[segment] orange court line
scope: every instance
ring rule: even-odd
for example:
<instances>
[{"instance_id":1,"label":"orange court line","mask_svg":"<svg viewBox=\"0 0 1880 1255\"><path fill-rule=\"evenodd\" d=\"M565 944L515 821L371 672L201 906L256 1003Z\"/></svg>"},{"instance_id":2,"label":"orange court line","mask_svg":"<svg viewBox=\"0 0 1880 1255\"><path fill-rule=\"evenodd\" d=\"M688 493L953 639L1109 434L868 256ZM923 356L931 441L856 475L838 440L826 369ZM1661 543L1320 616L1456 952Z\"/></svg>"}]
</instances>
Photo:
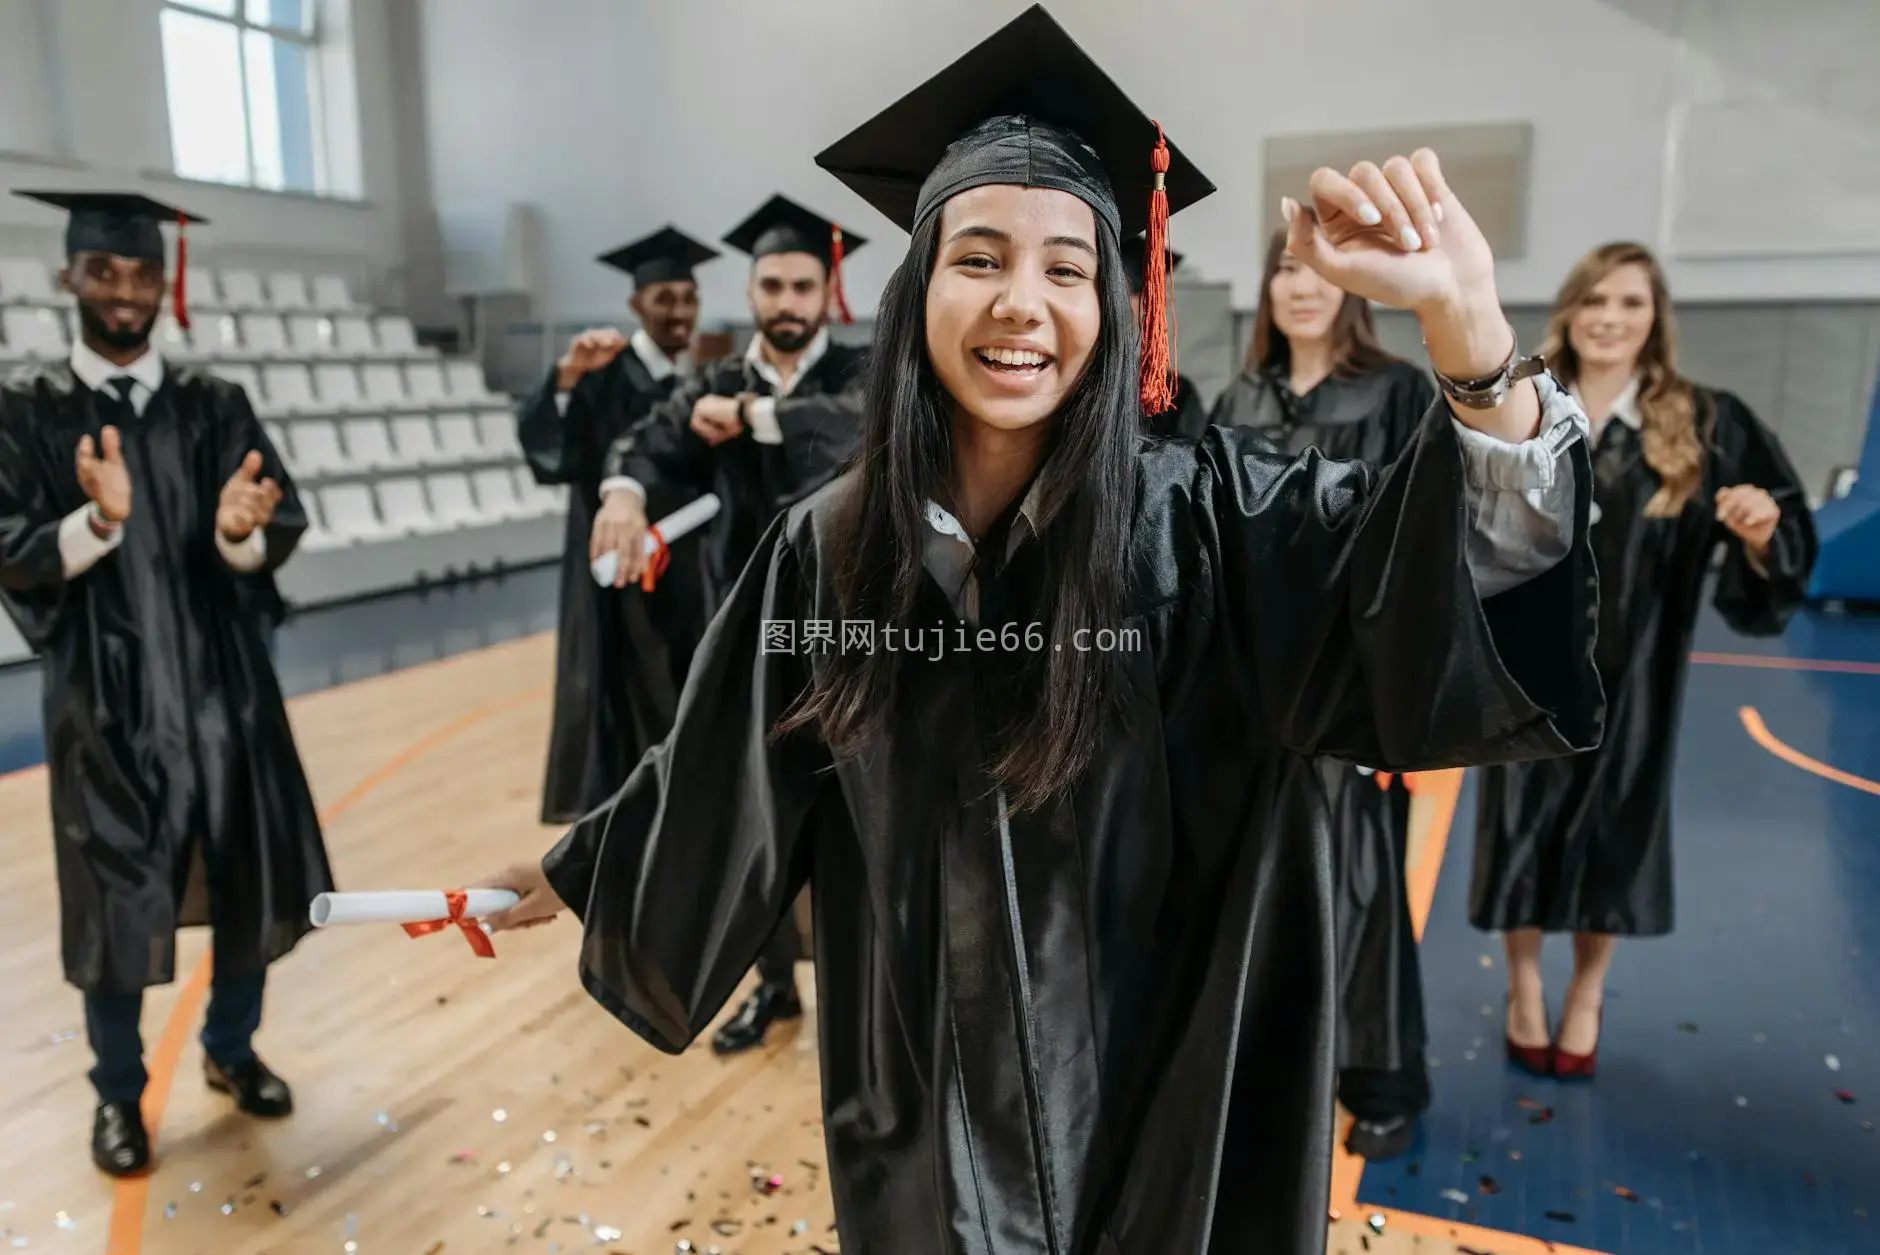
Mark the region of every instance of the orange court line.
<instances>
[{"instance_id":1,"label":"orange court line","mask_svg":"<svg viewBox=\"0 0 1880 1255\"><path fill-rule=\"evenodd\" d=\"M1351 1122L1342 1121L1333 1147L1331 1213L1333 1219L1382 1216L1386 1232L1395 1231L1494 1251L1496 1255L1605 1255L1596 1251L1475 1226L1416 1213L1359 1203L1356 1197L1366 1162L1343 1147ZM1421 943L1452 828L1464 774L1460 768L1417 775L1414 785L1415 795L1433 798L1428 830L1415 865L1406 871L1406 888L1416 939Z\"/></svg>"},{"instance_id":2,"label":"orange court line","mask_svg":"<svg viewBox=\"0 0 1880 1255\"><path fill-rule=\"evenodd\" d=\"M1880 675L1880 663L1862 661L1780 657L1775 656L1694 651L1688 657L1695 664L1792 671L1871 675Z\"/></svg>"},{"instance_id":3,"label":"orange court line","mask_svg":"<svg viewBox=\"0 0 1880 1255\"><path fill-rule=\"evenodd\" d=\"M1843 771L1818 761L1785 744L1770 733L1756 709L1746 706L1739 709L1739 716L1749 736L1760 746L1774 756L1794 766L1828 780L1875 795L1880 795L1880 783Z\"/></svg>"},{"instance_id":4,"label":"orange court line","mask_svg":"<svg viewBox=\"0 0 1880 1255\"><path fill-rule=\"evenodd\" d=\"M207 947L172 1008L148 1070L148 1081L142 1102L142 1114L154 1146L182 1050L208 988L212 968L210 951ZM552 686L544 685L485 703L413 742L380 765L329 806L319 816L322 826L332 823L424 755L478 723L545 698ZM140 1255L150 1178L146 1176L116 1181L104 1255Z\"/></svg>"}]
</instances>

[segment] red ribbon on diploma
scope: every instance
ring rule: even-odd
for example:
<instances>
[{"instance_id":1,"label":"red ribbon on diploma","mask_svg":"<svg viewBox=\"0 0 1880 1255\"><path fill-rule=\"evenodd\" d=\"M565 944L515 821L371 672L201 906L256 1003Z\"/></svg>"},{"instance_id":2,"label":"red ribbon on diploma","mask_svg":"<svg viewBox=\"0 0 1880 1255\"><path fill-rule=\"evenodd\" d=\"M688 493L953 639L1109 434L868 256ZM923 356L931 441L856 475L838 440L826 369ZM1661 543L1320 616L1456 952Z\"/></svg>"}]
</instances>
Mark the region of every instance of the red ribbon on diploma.
<instances>
[{"instance_id":1,"label":"red ribbon on diploma","mask_svg":"<svg viewBox=\"0 0 1880 1255\"><path fill-rule=\"evenodd\" d=\"M670 548L657 526L653 526L645 533L656 543L653 552L649 554L641 575L640 584L643 592L649 593L655 590L658 579L665 573L670 561Z\"/></svg>"},{"instance_id":2,"label":"red ribbon on diploma","mask_svg":"<svg viewBox=\"0 0 1880 1255\"><path fill-rule=\"evenodd\" d=\"M1401 773L1401 778L1407 792L1414 796L1418 792L1421 782L1421 777L1430 773ZM1390 773L1380 771L1374 774L1373 780L1381 790L1388 791L1394 776Z\"/></svg>"},{"instance_id":3,"label":"red ribbon on diploma","mask_svg":"<svg viewBox=\"0 0 1880 1255\"><path fill-rule=\"evenodd\" d=\"M442 931L454 925L461 930L474 952L482 958L496 958L491 939L474 919L466 918L467 894L461 890L452 890L445 893L448 912L447 918L408 923L401 925L411 938L418 938Z\"/></svg>"}]
</instances>

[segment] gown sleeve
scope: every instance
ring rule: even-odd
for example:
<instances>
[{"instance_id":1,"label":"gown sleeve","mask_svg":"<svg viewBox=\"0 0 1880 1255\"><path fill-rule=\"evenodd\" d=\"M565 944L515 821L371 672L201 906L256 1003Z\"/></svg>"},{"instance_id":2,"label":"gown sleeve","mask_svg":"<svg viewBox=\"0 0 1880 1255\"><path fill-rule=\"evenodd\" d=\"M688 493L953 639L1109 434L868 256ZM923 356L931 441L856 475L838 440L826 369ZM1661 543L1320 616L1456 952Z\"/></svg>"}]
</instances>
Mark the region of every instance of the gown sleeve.
<instances>
[{"instance_id":1,"label":"gown sleeve","mask_svg":"<svg viewBox=\"0 0 1880 1255\"><path fill-rule=\"evenodd\" d=\"M599 386L601 371L591 371L582 377L568 395L565 412L558 402L557 370L552 367L539 388L521 403L518 412L518 439L533 477L539 485L571 484L580 472L579 434L596 399L594 394Z\"/></svg>"},{"instance_id":2,"label":"gown sleeve","mask_svg":"<svg viewBox=\"0 0 1880 1255\"><path fill-rule=\"evenodd\" d=\"M35 433L35 423L27 400L13 389L0 387L0 589L6 608L30 646L41 650L56 632L62 618L68 588L60 545L60 528L65 512L59 509L43 473Z\"/></svg>"},{"instance_id":3,"label":"gown sleeve","mask_svg":"<svg viewBox=\"0 0 1880 1255\"><path fill-rule=\"evenodd\" d=\"M1334 756L1382 770L1411 771L1557 756L1594 747L1599 739L1605 705L1593 661L1598 589L1587 533L1592 481L1583 414L1565 391L1544 376L1542 432L1522 445L1503 444L1460 427L1444 402L1431 407L1413 443L1387 468L1326 460L1313 449L1293 460L1271 453L1251 431L1211 428L1199 447L1204 473L1196 494L1208 493L1216 621L1257 733L1303 756Z\"/></svg>"},{"instance_id":4,"label":"gown sleeve","mask_svg":"<svg viewBox=\"0 0 1880 1255\"><path fill-rule=\"evenodd\" d=\"M1247 371L1238 373L1216 401L1206 420L1209 425L1225 427L1248 426L1253 422L1258 393L1256 383Z\"/></svg>"},{"instance_id":5,"label":"gown sleeve","mask_svg":"<svg viewBox=\"0 0 1880 1255\"><path fill-rule=\"evenodd\" d=\"M1714 445L1718 462L1714 477L1718 488L1748 483L1768 491L1782 510L1761 573L1751 564L1741 540L1718 522L1712 540L1722 542L1726 551L1712 602L1731 628L1746 635L1778 635L1805 598L1818 550L1818 538L1805 491L1777 437L1734 394L1713 393L1716 415Z\"/></svg>"},{"instance_id":6,"label":"gown sleeve","mask_svg":"<svg viewBox=\"0 0 1880 1255\"><path fill-rule=\"evenodd\" d=\"M863 377L859 369L846 387L839 392L777 398L773 414L782 439L779 444L758 446L768 489L776 509L783 510L812 494L842 469L858 444L863 402Z\"/></svg>"},{"instance_id":7,"label":"gown sleeve","mask_svg":"<svg viewBox=\"0 0 1880 1255\"><path fill-rule=\"evenodd\" d=\"M602 490L604 495L611 480L630 479L646 490L657 488L684 490L690 498L712 490L712 447L690 429L692 410L697 400L711 392L709 376L702 370L694 373L609 446L605 461Z\"/></svg>"},{"instance_id":8,"label":"gown sleeve","mask_svg":"<svg viewBox=\"0 0 1880 1255\"><path fill-rule=\"evenodd\" d=\"M716 1016L796 900L811 864L806 819L823 787L834 787L830 754L810 729L772 738L775 723L809 685L808 658L795 650L771 651L769 625L802 617L804 577L783 516L773 521L758 551L770 557L749 564L698 646L669 736L647 752L616 795L576 824L543 860L549 882L582 922L581 981L593 997L648 1042L669 1053L680 1053Z\"/></svg>"},{"instance_id":9,"label":"gown sleeve","mask_svg":"<svg viewBox=\"0 0 1880 1255\"><path fill-rule=\"evenodd\" d=\"M271 575L294 553L309 524L296 486L281 457L256 416L242 387L219 381L213 386L224 389L222 400L227 420L222 426L226 443L219 456L217 491L235 473L250 450L262 455L261 479L272 479L283 494L269 523L264 526L265 554L259 566L243 574L255 580Z\"/></svg>"}]
</instances>

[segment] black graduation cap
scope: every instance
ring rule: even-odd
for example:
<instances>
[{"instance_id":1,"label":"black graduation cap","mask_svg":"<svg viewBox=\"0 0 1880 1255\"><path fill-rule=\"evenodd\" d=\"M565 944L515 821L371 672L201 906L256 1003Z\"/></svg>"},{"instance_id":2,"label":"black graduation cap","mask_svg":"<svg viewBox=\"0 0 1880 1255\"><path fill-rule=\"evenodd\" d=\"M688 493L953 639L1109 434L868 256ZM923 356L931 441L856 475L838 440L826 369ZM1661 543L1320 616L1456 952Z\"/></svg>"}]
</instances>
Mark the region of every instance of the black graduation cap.
<instances>
[{"instance_id":1,"label":"black graduation cap","mask_svg":"<svg viewBox=\"0 0 1880 1255\"><path fill-rule=\"evenodd\" d=\"M1034 5L960 58L819 154L815 161L898 225L910 232L955 194L980 186L1006 184L1062 190L1085 200L1122 242L1147 230L1151 263L1144 278L1143 381L1145 407L1155 414L1168 409L1172 354L1167 326L1164 254L1168 216L1214 192L1214 186L1040 5Z\"/></svg>"},{"instance_id":2,"label":"black graduation cap","mask_svg":"<svg viewBox=\"0 0 1880 1255\"><path fill-rule=\"evenodd\" d=\"M184 229L186 223L208 224L205 218L138 193L94 192L18 191L14 194L66 210L70 215L65 236L65 250L68 258L82 252L99 252L162 264L165 254L160 224L166 221L178 224L178 243L174 282L174 310L177 323L187 330L189 323L185 300L185 274L187 267L187 248Z\"/></svg>"},{"instance_id":3,"label":"black graduation cap","mask_svg":"<svg viewBox=\"0 0 1880 1255\"><path fill-rule=\"evenodd\" d=\"M859 250L868 240L777 193L723 237L725 243L756 258L791 252L809 253L822 261L829 272L832 295L842 322L852 322L843 292L840 267L844 258Z\"/></svg>"},{"instance_id":4,"label":"black graduation cap","mask_svg":"<svg viewBox=\"0 0 1880 1255\"><path fill-rule=\"evenodd\" d=\"M692 280L694 267L720 256L719 252L670 225L599 257L598 261L630 275L636 287L663 282Z\"/></svg>"},{"instance_id":5,"label":"black graduation cap","mask_svg":"<svg viewBox=\"0 0 1880 1255\"><path fill-rule=\"evenodd\" d=\"M1147 250L1146 236L1136 236L1125 241L1122 246L1123 264L1128 275L1132 292L1140 293L1144 285ZM1180 264L1185 254L1171 249L1166 251L1167 269L1171 274Z\"/></svg>"}]
</instances>

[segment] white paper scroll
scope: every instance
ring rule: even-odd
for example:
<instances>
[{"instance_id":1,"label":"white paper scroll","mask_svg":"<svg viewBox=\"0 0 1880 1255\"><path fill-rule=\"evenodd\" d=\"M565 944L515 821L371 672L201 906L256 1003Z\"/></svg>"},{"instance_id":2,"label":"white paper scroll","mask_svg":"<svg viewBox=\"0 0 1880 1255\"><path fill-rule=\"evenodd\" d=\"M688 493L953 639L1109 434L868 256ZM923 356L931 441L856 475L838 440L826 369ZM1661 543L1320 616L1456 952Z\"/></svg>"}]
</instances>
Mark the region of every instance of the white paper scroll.
<instances>
[{"instance_id":1,"label":"white paper scroll","mask_svg":"<svg viewBox=\"0 0 1880 1255\"><path fill-rule=\"evenodd\" d=\"M696 499L652 525L668 545L702 526L716 516L721 507L720 499L714 494L708 493ZM591 572L596 583L604 587L612 586L618 573L618 554L609 550L591 563ZM656 551L659 543L649 531L644 538L644 550L649 556Z\"/></svg>"},{"instance_id":2,"label":"white paper scroll","mask_svg":"<svg viewBox=\"0 0 1880 1255\"><path fill-rule=\"evenodd\" d=\"M418 923L447 918L449 910L444 891L330 892L317 895L310 908L310 921L316 927L380 923L397 924ZM480 919L515 906L519 900L518 894L509 890L470 889L466 891L465 918Z\"/></svg>"}]
</instances>

